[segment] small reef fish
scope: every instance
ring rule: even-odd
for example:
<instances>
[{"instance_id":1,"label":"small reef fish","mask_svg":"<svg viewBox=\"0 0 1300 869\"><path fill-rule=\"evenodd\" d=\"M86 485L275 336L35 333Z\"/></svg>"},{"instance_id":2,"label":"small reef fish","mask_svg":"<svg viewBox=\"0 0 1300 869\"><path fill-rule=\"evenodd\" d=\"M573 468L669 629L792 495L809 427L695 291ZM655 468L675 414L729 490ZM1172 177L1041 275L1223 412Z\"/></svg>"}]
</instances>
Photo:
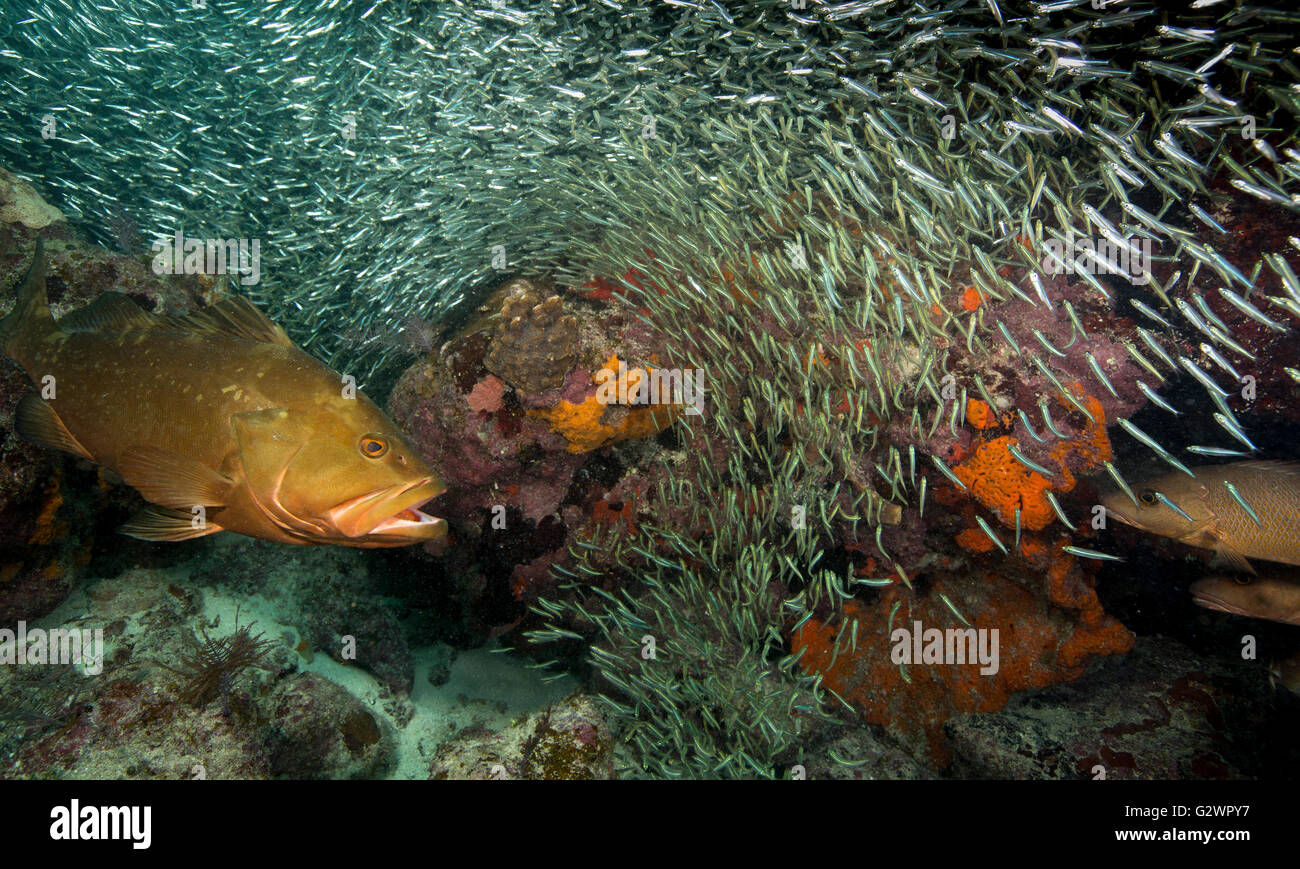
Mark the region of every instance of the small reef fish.
<instances>
[{"instance_id":1,"label":"small reef fish","mask_svg":"<svg viewBox=\"0 0 1300 869\"><path fill-rule=\"evenodd\" d=\"M1300 583L1272 577L1216 576L1205 577L1192 584L1190 589L1196 604L1213 610L1300 626Z\"/></svg>"},{"instance_id":2,"label":"small reef fish","mask_svg":"<svg viewBox=\"0 0 1300 869\"><path fill-rule=\"evenodd\" d=\"M440 539L446 535L446 521L421 512L419 507L446 489L430 468L379 408L336 373L295 347L285 332L245 298L228 298L190 316L151 315L119 293L109 293L55 322L47 304L43 241L38 240L36 253L11 313L0 324L0 348L24 369L43 396L26 395L14 414L19 435L39 445L64 450L113 470L152 503L120 530L145 540L184 540L224 531L285 543L388 547Z\"/></svg>"},{"instance_id":3,"label":"small reef fish","mask_svg":"<svg viewBox=\"0 0 1300 869\"><path fill-rule=\"evenodd\" d=\"M1254 574L1248 558L1300 566L1300 462L1250 461L1193 468L1194 477L1176 471L1144 482L1134 487L1139 498L1136 506L1123 492L1112 492L1101 498L1108 515L1134 527L1214 552L1235 570Z\"/></svg>"}]
</instances>

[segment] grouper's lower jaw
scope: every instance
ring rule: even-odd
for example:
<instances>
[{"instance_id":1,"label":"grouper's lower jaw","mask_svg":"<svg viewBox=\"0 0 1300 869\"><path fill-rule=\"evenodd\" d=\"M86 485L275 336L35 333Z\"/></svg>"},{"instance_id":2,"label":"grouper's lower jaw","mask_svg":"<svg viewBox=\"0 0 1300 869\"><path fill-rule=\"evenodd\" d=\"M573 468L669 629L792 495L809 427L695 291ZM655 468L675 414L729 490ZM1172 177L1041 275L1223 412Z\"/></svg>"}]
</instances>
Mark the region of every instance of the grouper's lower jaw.
<instances>
[{"instance_id":1,"label":"grouper's lower jaw","mask_svg":"<svg viewBox=\"0 0 1300 869\"><path fill-rule=\"evenodd\" d=\"M444 486L434 478L426 478L406 486L399 486L366 495L340 505L332 510L329 517L330 523L347 539L337 539L336 543L361 547L381 547L400 546L441 539L447 535L446 520L426 514L419 508L445 490Z\"/></svg>"},{"instance_id":2,"label":"grouper's lower jaw","mask_svg":"<svg viewBox=\"0 0 1300 869\"><path fill-rule=\"evenodd\" d=\"M447 524L444 519L432 516L414 508L408 508L397 515L382 522L365 535L363 540L380 536L401 538L388 545L399 545L441 539L447 534Z\"/></svg>"}]
</instances>

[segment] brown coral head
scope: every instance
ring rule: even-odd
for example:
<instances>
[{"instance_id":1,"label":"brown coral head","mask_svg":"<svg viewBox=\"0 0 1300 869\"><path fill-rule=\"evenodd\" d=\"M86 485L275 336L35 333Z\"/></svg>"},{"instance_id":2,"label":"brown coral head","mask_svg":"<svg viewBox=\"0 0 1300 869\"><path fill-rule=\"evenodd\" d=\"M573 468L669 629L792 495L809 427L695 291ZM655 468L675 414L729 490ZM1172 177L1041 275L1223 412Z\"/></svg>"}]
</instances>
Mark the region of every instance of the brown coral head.
<instances>
[{"instance_id":1,"label":"brown coral head","mask_svg":"<svg viewBox=\"0 0 1300 869\"><path fill-rule=\"evenodd\" d=\"M579 324L573 316L565 314L563 302L557 294L545 297L537 287L525 279L514 279L502 289L508 289L500 313L500 321L491 340L484 367L527 395L563 385L565 376L575 364Z\"/></svg>"}]
</instances>

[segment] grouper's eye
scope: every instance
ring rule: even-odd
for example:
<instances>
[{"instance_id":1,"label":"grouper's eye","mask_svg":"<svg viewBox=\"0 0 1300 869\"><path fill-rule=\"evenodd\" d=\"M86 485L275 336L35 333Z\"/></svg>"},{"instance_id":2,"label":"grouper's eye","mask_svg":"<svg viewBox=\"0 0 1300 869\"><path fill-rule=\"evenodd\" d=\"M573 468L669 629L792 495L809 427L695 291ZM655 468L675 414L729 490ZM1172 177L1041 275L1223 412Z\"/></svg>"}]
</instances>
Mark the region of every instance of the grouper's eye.
<instances>
[{"instance_id":1,"label":"grouper's eye","mask_svg":"<svg viewBox=\"0 0 1300 869\"><path fill-rule=\"evenodd\" d=\"M1149 489L1143 491L1139 496L1140 501L1147 506L1155 506L1159 501L1158 494L1153 490Z\"/></svg>"},{"instance_id":2,"label":"grouper's eye","mask_svg":"<svg viewBox=\"0 0 1300 869\"><path fill-rule=\"evenodd\" d=\"M369 458L379 458L386 454L389 448L388 442L384 439L375 435L364 435L359 442L359 447L363 455Z\"/></svg>"}]
</instances>

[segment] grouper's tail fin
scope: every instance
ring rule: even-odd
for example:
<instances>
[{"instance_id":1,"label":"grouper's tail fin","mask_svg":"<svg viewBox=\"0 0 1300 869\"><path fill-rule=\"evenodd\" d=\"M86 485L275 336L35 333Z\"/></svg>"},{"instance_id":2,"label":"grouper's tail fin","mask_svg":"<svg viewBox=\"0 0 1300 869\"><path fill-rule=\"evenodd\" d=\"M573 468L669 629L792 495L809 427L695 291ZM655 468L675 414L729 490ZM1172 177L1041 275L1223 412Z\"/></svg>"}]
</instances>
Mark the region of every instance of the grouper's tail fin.
<instances>
[{"instance_id":1,"label":"grouper's tail fin","mask_svg":"<svg viewBox=\"0 0 1300 869\"><path fill-rule=\"evenodd\" d=\"M54 322L48 306L46 290L46 265L43 239L38 236L34 258L24 279L18 289L16 302L12 310L0 323L0 347L7 355L14 356L18 344L22 338L50 327Z\"/></svg>"}]
</instances>

